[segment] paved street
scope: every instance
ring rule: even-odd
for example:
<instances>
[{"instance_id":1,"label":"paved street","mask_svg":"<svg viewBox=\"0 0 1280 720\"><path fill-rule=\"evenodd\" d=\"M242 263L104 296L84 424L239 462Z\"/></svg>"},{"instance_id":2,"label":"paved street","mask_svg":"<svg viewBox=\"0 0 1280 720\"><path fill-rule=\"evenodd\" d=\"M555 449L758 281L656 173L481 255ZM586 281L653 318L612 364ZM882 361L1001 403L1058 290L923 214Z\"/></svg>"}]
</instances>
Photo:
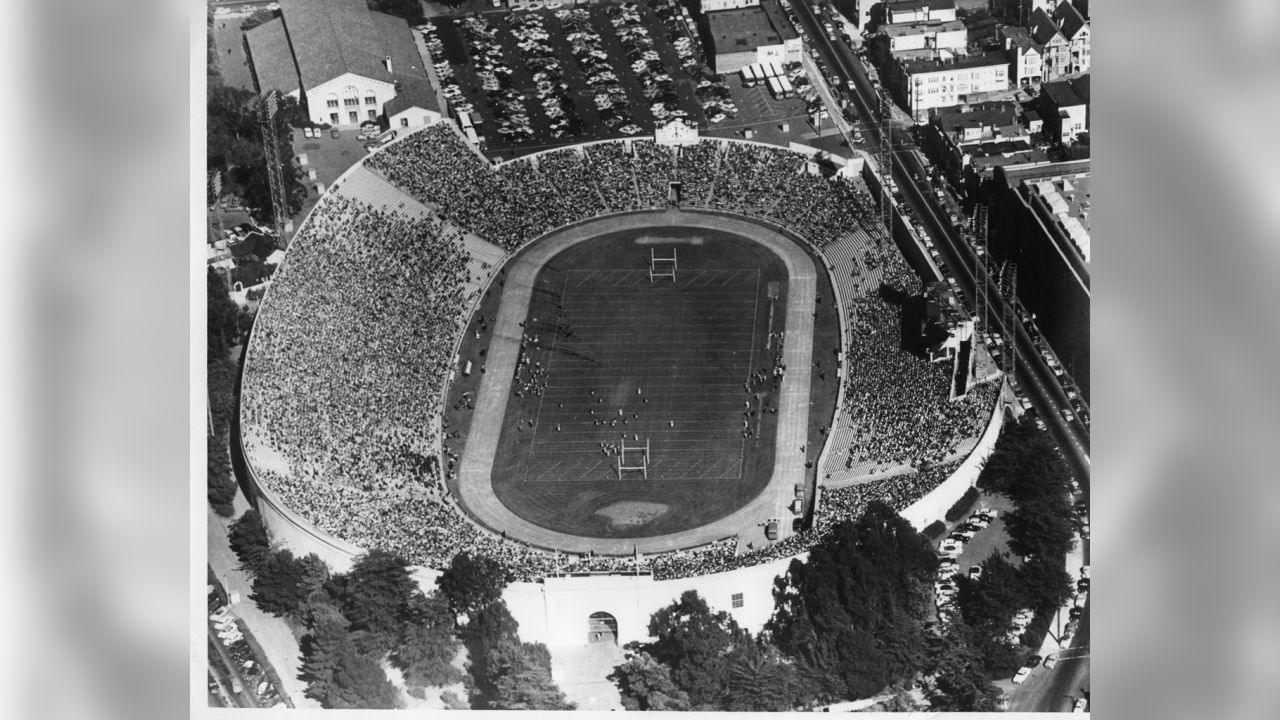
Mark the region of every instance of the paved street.
<instances>
[{"instance_id":1,"label":"paved street","mask_svg":"<svg viewBox=\"0 0 1280 720\"><path fill-rule=\"evenodd\" d=\"M234 614L245 622L279 676L286 692L296 708L320 708L319 703L304 696L305 683L297 678L300 664L300 647L292 632L283 620L263 612L248 599L252 590L252 580L238 568L239 562L229 546L227 538L227 521L209 509L207 515L208 560L216 575L222 582L229 596L239 593L240 602L232 604ZM237 493L236 502L237 516L247 508L243 497Z\"/></svg>"}]
</instances>

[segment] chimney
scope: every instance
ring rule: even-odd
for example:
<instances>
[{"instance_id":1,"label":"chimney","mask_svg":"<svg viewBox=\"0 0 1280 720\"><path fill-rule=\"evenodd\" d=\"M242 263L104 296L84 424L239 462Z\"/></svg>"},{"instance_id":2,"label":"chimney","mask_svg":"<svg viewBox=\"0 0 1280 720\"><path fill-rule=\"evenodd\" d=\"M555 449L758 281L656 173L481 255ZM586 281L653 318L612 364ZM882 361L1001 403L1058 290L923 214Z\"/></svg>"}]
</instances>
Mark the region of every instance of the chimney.
<instances>
[{"instance_id":1,"label":"chimney","mask_svg":"<svg viewBox=\"0 0 1280 720\"><path fill-rule=\"evenodd\" d=\"M389 74L393 72L392 62L392 58L389 54L384 57L384 64L386 69Z\"/></svg>"}]
</instances>

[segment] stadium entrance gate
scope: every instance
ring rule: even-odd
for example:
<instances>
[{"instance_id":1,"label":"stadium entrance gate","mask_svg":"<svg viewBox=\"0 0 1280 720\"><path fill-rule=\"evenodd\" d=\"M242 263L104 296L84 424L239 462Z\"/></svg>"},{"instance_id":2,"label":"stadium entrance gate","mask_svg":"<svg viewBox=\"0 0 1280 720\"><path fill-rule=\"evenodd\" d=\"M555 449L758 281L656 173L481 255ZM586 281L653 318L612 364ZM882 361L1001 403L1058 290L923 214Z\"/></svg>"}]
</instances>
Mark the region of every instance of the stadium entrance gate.
<instances>
[{"instance_id":1,"label":"stadium entrance gate","mask_svg":"<svg viewBox=\"0 0 1280 720\"><path fill-rule=\"evenodd\" d=\"M588 643L608 642L617 643L618 631L617 621L613 615L603 611L592 613L589 618L588 629Z\"/></svg>"}]
</instances>

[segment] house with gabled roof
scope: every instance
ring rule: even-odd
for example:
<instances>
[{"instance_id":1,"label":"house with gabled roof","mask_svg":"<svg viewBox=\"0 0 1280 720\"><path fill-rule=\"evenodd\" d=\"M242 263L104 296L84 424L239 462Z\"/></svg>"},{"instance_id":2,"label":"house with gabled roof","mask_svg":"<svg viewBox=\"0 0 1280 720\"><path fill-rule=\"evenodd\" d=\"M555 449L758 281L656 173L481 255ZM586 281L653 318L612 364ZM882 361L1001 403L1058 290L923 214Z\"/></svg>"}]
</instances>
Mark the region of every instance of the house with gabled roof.
<instances>
[{"instance_id":1,"label":"house with gabled roof","mask_svg":"<svg viewBox=\"0 0 1280 720\"><path fill-rule=\"evenodd\" d=\"M1031 17L1031 41L1042 47L1043 75L1044 80L1054 80L1066 75L1088 72L1090 64L1091 29L1088 22L1070 2L1061 2L1049 13L1042 8L1037 8Z\"/></svg>"},{"instance_id":2,"label":"house with gabled roof","mask_svg":"<svg viewBox=\"0 0 1280 720\"><path fill-rule=\"evenodd\" d=\"M311 122L349 128L384 116L411 117L425 125L441 118L440 106L427 67L415 43L410 27L404 19L370 10L365 0L279 0L281 16L248 31L246 37L252 69L260 93L276 90L300 100Z\"/></svg>"}]
</instances>

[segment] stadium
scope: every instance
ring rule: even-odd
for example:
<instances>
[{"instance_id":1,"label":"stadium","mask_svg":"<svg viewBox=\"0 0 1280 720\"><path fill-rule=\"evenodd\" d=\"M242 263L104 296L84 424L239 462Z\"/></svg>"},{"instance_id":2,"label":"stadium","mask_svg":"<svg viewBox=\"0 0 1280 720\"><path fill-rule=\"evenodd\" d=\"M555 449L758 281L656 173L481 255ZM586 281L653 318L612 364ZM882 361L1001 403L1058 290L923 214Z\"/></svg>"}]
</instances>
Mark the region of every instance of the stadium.
<instances>
[{"instance_id":1,"label":"stadium","mask_svg":"<svg viewBox=\"0 0 1280 720\"><path fill-rule=\"evenodd\" d=\"M606 627L617 644L644 637L648 614L692 587L754 631L769 617L773 577L841 520L854 517L873 499L885 499L918 527L938 518L973 481L1000 428L1000 381L979 343L941 361L903 347L929 284L946 285L911 238L882 231L874 171L864 163L796 145L785 148L746 141L700 138L681 127L660 129L653 139L602 140L494 164L471 147L450 122L440 122L378 149L335 181L300 227L258 313L243 364L238 435L253 499L274 537L300 554L314 551L339 571L374 546L400 553L427 583L461 549L499 559L515 577L507 599L524 638L557 647L586 638L588 628Z\"/></svg>"}]
</instances>

